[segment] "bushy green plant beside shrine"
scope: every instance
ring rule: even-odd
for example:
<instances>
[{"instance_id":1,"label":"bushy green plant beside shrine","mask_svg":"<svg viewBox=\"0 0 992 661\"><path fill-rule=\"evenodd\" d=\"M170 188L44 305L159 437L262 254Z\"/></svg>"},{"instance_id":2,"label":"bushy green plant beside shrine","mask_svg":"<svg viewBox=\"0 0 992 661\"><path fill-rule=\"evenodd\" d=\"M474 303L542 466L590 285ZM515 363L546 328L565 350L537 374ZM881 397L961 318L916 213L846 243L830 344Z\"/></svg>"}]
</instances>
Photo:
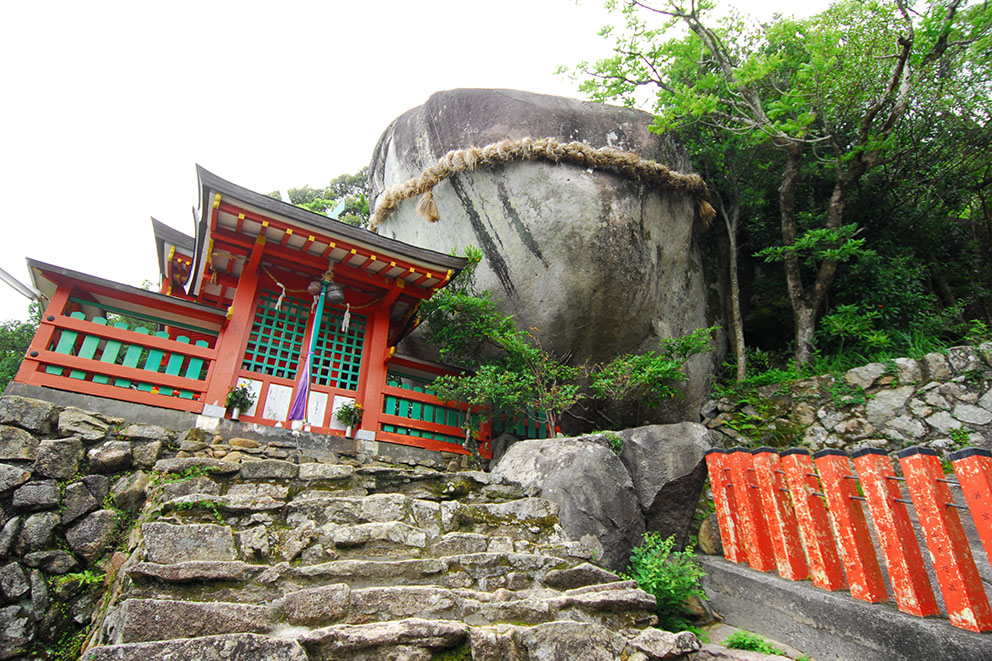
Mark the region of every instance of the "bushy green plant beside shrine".
<instances>
[{"instance_id":1,"label":"bushy green plant beside shrine","mask_svg":"<svg viewBox=\"0 0 992 661\"><path fill-rule=\"evenodd\" d=\"M687 610L688 603L694 596L704 600L706 596L699 582L705 572L694 562L694 551L691 545L680 551L674 551L675 537L663 539L659 532L649 532L644 535L643 545L633 548L631 553L628 577L637 582L639 588L655 596L657 600L656 613L659 619L658 627L671 631L682 631L691 627Z\"/></svg>"},{"instance_id":2,"label":"bushy green plant beside shrine","mask_svg":"<svg viewBox=\"0 0 992 661\"><path fill-rule=\"evenodd\" d=\"M621 404L638 401L652 407L681 394L677 384L687 380L682 368L692 356L708 351L713 328L700 329L686 336L662 341L658 352L622 355L603 365L571 365L544 349L532 332L517 330L512 316L501 315L488 290L478 291L474 273L483 255L479 249L469 245L464 252L470 263L449 285L423 304L421 312L427 331L427 340L438 347L442 359L472 372L462 376L439 377L432 385L440 398L466 402L489 417L501 412L511 415L543 414L552 430L565 411L586 398ZM616 419L616 429L630 423L625 420Z\"/></svg>"}]
</instances>

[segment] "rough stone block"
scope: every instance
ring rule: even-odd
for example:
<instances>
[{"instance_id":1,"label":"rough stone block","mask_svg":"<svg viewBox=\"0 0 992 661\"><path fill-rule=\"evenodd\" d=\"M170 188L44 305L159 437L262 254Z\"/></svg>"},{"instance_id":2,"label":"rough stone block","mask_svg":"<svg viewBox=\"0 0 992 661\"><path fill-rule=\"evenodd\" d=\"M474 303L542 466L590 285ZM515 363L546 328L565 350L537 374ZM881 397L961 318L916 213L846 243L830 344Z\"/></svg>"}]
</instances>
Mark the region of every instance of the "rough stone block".
<instances>
[{"instance_id":1,"label":"rough stone block","mask_svg":"<svg viewBox=\"0 0 992 661\"><path fill-rule=\"evenodd\" d=\"M39 440L27 431L14 426L2 425L0 429L0 460L34 460L37 455Z\"/></svg>"},{"instance_id":2,"label":"rough stone block","mask_svg":"<svg viewBox=\"0 0 992 661\"><path fill-rule=\"evenodd\" d=\"M308 661L307 655L299 643L293 640L274 638L254 633L239 633L195 638L94 647L87 655L87 661L174 661L178 659L198 659L206 661L264 659L268 661Z\"/></svg>"},{"instance_id":3,"label":"rough stone block","mask_svg":"<svg viewBox=\"0 0 992 661\"><path fill-rule=\"evenodd\" d=\"M108 441L89 450L88 457L91 470L98 473L112 473L126 470L130 468L132 463L131 443L124 441Z\"/></svg>"},{"instance_id":4,"label":"rough stone block","mask_svg":"<svg viewBox=\"0 0 992 661\"><path fill-rule=\"evenodd\" d=\"M161 454L163 445L161 441L155 440L147 442L137 442L132 445L132 458L135 465L140 468L152 468L159 458Z\"/></svg>"},{"instance_id":5,"label":"rough stone block","mask_svg":"<svg viewBox=\"0 0 992 661\"><path fill-rule=\"evenodd\" d=\"M166 429L156 425L146 424L130 424L123 430L119 432L118 436L136 441L152 441L167 442L173 437L173 433Z\"/></svg>"},{"instance_id":6,"label":"rough stone block","mask_svg":"<svg viewBox=\"0 0 992 661\"><path fill-rule=\"evenodd\" d=\"M31 475L29 471L13 466L6 464L0 464L0 493L6 492L25 483L30 479Z\"/></svg>"},{"instance_id":7,"label":"rough stone block","mask_svg":"<svg viewBox=\"0 0 992 661\"><path fill-rule=\"evenodd\" d=\"M335 480L346 479L354 474L355 467L339 464L304 463L299 465L299 480Z\"/></svg>"},{"instance_id":8,"label":"rough stone block","mask_svg":"<svg viewBox=\"0 0 992 661\"><path fill-rule=\"evenodd\" d=\"M145 471L139 471L122 476L113 485L111 492L118 507L123 510L132 514L137 513L145 502L146 492L149 482L149 478Z\"/></svg>"},{"instance_id":9,"label":"rough stone block","mask_svg":"<svg viewBox=\"0 0 992 661\"><path fill-rule=\"evenodd\" d=\"M288 621L295 625L308 625L331 624L343 618L349 610L349 598L350 590L348 584L341 583L287 593L284 598L284 608Z\"/></svg>"},{"instance_id":10,"label":"rough stone block","mask_svg":"<svg viewBox=\"0 0 992 661\"><path fill-rule=\"evenodd\" d=\"M35 433L43 435L49 434L53 429L58 416L59 409L53 403L35 399L11 395L0 397L0 423L18 426Z\"/></svg>"},{"instance_id":11,"label":"rough stone block","mask_svg":"<svg viewBox=\"0 0 992 661\"><path fill-rule=\"evenodd\" d=\"M158 599L127 599L121 606L117 617L118 625L113 642L118 643L142 642L181 638L189 638L234 633L267 633L275 624L274 609L270 607L224 602L192 602Z\"/></svg>"},{"instance_id":12,"label":"rough stone block","mask_svg":"<svg viewBox=\"0 0 992 661\"><path fill-rule=\"evenodd\" d=\"M295 479L298 475L298 465L288 462L273 459L247 463L241 466L241 474L242 478L247 480L270 479Z\"/></svg>"},{"instance_id":13,"label":"rough stone block","mask_svg":"<svg viewBox=\"0 0 992 661\"><path fill-rule=\"evenodd\" d=\"M176 525L157 522L142 525L146 548L146 562L168 564L186 561L228 561L236 559L233 534L230 527L211 524L198 524Z\"/></svg>"},{"instance_id":14,"label":"rough stone block","mask_svg":"<svg viewBox=\"0 0 992 661\"><path fill-rule=\"evenodd\" d=\"M67 525L81 516L100 508L100 503L95 499L90 491L82 481L71 483L66 487L65 500L61 521L62 525Z\"/></svg>"},{"instance_id":15,"label":"rough stone block","mask_svg":"<svg viewBox=\"0 0 992 661\"><path fill-rule=\"evenodd\" d=\"M26 483L14 492L13 501L14 509L20 511L36 511L55 508L59 506L59 490L57 482L53 480L43 480Z\"/></svg>"},{"instance_id":16,"label":"rough stone block","mask_svg":"<svg viewBox=\"0 0 992 661\"><path fill-rule=\"evenodd\" d=\"M37 452L37 457L33 469L36 475L63 480L75 476L79 469L79 463L83 455L83 443L78 437L64 440L47 440L41 442Z\"/></svg>"},{"instance_id":17,"label":"rough stone block","mask_svg":"<svg viewBox=\"0 0 992 661\"><path fill-rule=\"evenodd\" d=\"M105 438L109 430L109 424L89 413L70 406L60 413L58 419L58 427L61 437L77 435L87 442L94 442Z\"/></svg>"},{"instance_id":18,"label":"rough stone block","mask_svg":"<svg viewBox=\"0 0 992 661\"><path fill-rule=\"evenodd\" d=\"M117 513L112 510L99 510L86 516L66 532L66 538L72 551L83 557L87 562L91 562L101 555L110 545L114 541L117 527Z\"/></svg>"},{"instance_id":19,"label":"rough stone block","mask_svg":"<svg viewBox=\"0 0 992 661\"><path fill-rule=\"evenodd\" d=\"M986 425L992 422L992 413L984 408L967 404L958 404L954 409L952 414L954 418L968 424L979 425Z\"/></svg>"},{"instance_id":20,"label":"rough stone block","mask_svg":"<svg viewBox=\"0 0 992 661\"><path fill-rule=\"evenodd\" d=\"M21 529L19 537L15 546L15 551L21 555L42 549L52 544L54 540L54 530L61 519L57 513L48 511L33 514L26 519Z\"/></svg>"},{"instance_id":21,"label":"rough stone block","mask_svg":"<svg viewBox=\"0 0 992 661\"><path fill-rule=\"evenodd\" d=\"M28 578L19 564L14 561L0 568L0 590L7 603L15 602L30 591L30 584Z\"/></svg>"},{"instance_id":22,"label":"rough stone block","mask_svg":"<svg viewBox=\"0 0 992 661\"><path fill-rule=\"evenodd\" d=\"M44 550L26 554L22 559L23 563L30 567L38 568L47 573L60 575L65 574L77 568L78 564L77 560L69 552L62 550Z\"/></svg>"}]
</instances>

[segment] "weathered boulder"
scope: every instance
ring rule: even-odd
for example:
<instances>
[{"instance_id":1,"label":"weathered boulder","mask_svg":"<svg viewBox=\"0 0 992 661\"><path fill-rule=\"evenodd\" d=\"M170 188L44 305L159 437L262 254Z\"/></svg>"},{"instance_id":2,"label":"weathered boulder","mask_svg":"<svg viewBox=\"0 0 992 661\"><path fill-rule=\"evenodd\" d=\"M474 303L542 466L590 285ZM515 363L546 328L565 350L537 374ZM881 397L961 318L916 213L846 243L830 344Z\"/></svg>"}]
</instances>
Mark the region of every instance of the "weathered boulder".
<instances>
[{"instance_id":1,"label":"weathered boulder","mask_svg":"<svg viewBox=\"0 0 992 661\"><path fill-rule=\"evenodd\" d=\"M576 439L545 439L519 442L510 447L492 471L493 478L521 485L523 489L559 504L561 525L571 538L602 547L600 562L611 569L625 569L631 547L637 543L644 531L644 522L630 476L618 457L600 443Z\"/></svg>"},{"instance_id":2,"label":"weathered boulder","mask_svg":"<svg viewBox=\"0 0 992 661\"><path fill-rule=\"evenodd\" d=\"M664 538L675 534L677 546L682 546L687 539L693 515L706 478L705 452L711 447L708 430L700 424L686 422L681 424L648 426L622 431L623 448L620 458L630 475L639 503L644 514L646 531L660 531Z\"/></svg>"},{"instance_id":3,"label":"weathered boulder","mask_svg":"<svg viewBox=\"0 0 992 661\"><path fill-rule=\"evenodd\" d=\"M560 355L573 355L576 361L602 362L619 353L657 349L659 340L721 323L720 295L715 283L719 260L713 232L704 236L697 227L695 201L690 195L652 186L612 173L565 163L518 161L455 175L434 188L433 195L442 220L432 224L416 214L416 199L401 203L379 228L379 234L443 252L477 245L485 254L477 274L479 286L494 291L504 313L513 313L520 328L534 328L542 346ZM596 148L613 146L686 173L691 167L684 149L673 138L650 133L651 114L602 104L511 90L461 89L435 93L425 103L396 118L380 138L370 166L371 200L387 188L416 176L450 150L483 146L505 139L552 137L564 142L579 141ZM686 397L659 411L659 421L693 420L708 390L707 379L722 357L714 354L692 360Z\"/></svg>"}]
</instances>

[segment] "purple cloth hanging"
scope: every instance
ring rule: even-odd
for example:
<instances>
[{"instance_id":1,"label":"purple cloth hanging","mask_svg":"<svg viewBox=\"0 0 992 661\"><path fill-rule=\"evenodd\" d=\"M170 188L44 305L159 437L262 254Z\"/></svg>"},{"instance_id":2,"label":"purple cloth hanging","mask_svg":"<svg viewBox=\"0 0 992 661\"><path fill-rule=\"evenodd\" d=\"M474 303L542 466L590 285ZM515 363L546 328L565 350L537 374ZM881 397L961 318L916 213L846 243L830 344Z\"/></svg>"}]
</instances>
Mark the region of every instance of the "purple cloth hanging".
<instances>
[{"instance_id":1,"label":"purple cloth hanging","mask_svg":"<svg viewBox=\"0 0 992 661\"><path fill-rule=\"evenodd\" d=\"M288 416L289 420L306 420L308 395L310 390L311 358L312 354L308 352L304 367L300 372L296 394L289 411Z\"/></svg>"}]
</instances>

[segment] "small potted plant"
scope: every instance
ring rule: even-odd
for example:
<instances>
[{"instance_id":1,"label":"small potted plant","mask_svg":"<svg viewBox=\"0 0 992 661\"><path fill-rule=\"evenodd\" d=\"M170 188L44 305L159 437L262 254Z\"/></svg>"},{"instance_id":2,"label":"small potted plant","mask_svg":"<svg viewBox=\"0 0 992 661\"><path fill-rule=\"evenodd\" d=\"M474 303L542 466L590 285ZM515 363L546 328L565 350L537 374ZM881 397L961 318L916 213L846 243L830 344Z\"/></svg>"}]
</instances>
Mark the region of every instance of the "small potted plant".
<instances>
[{"instance_id":1,"label":"small potted plant","mask_svg":"<svg viewBox=\"0 0 992 661\"><path fill-rule=\"evenodd\" d=\"M226 403L227 408L232 410L231 418L234 420L239 420L241 412L248 410L254 403L255 397L247 385L238 385L231 388L227 396Z\"/></svg>"},{"instance_id":2,"label":"small potted plant","mask_svg":"<svg viewBox=\"0 0 992 661\"><path fill-rule=\"evenodd\" d=\"M346 425L345 435L349 438L352 438L353 429L360 425L364 410L362 406L354 402L350 402L342 405L336 412L335 417L342 423Z\"/></svg>"}]
</instances>

